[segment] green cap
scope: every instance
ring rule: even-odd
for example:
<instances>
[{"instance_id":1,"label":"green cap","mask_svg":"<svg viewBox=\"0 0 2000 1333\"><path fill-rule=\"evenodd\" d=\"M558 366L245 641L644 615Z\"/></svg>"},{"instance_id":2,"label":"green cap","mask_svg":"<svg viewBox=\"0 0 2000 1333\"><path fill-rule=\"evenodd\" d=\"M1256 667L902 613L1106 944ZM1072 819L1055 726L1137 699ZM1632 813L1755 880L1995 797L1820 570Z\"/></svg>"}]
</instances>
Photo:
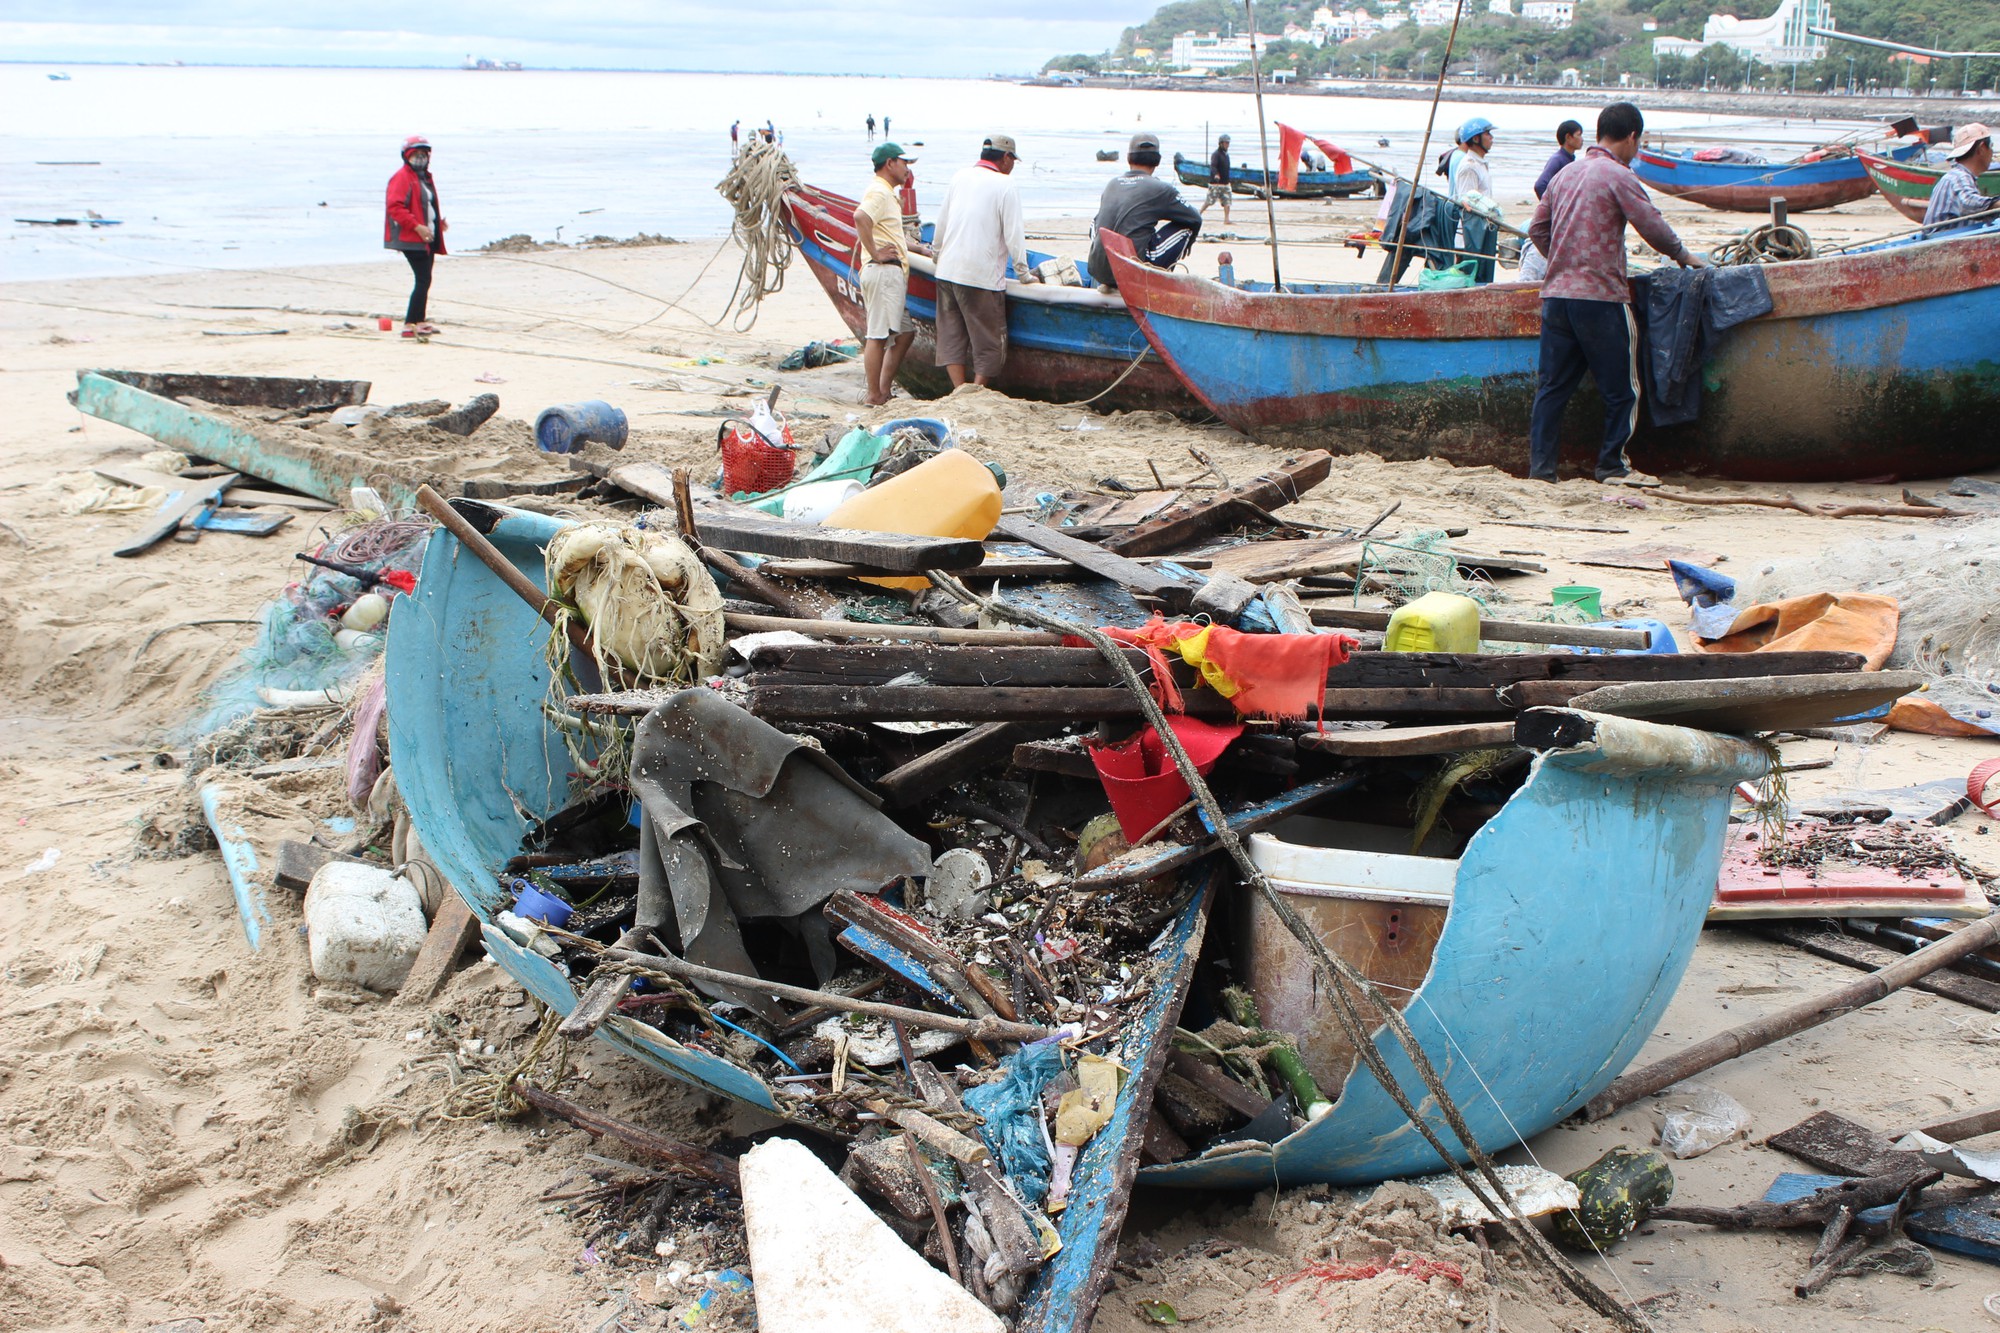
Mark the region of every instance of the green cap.
<instances>
[{"instance_id":1,"label":"green cap","mask_svg":"<svg viewBox=\"0 0 2000 1333\"><path fill-rule=\"evenodd\" d=\"M884 142L873 150L871 159L874 167L878 170L888 161L898 159L906 161L918 160L907 155L899 144L892 142Z\"/></svg>"}]
</instances>

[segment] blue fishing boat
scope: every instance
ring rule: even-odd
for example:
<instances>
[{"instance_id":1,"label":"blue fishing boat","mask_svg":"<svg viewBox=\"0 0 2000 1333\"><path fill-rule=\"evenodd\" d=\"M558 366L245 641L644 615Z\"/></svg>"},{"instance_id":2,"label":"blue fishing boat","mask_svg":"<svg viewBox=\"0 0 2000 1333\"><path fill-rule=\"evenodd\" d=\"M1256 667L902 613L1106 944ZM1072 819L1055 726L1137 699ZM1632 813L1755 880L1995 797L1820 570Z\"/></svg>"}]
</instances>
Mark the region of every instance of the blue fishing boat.
<instances>
[{"instance_id":1,"label":"blue fishing boat","mask_svg":"<svg viewBox=\"0 0 2000 1333\"><path fill-rule=\"evenodd\" d=\"M2000 227L1945 237L1902 241L1819 259L1767 265L1772 312L1731 329L1708 351L1698 420L1661 430L1643 418L1629 453L1646 471L1786 482L1958 476L2000 465L2000 275ZM1540 331L1540 286L1513 283L1429 292L1361 284L1292 284L1283 292L1154 269L1135 261L1122 237L1106 236L1122 295L1156 349L1218 418L1263 443L1525 471ZM1579 466L1590 462L1601 409L1588 391L1568 413L1563 458Z\"/></svg>"},{"instance_id":2,"label":"blue fishing boat","mask_svg":"<svg viewBox=\"0 0 2000 1333\"><path fill-rule=\"evenodd\" d=\"M1790 213L1818 210L1867 198L1875 189L1861 157L1846 146L1812 151L1793 161L1774 163L1703 156L1712 150L1685 149L1675 152L1642 147L1631 168L1650 188L1722 211L1768 213L1774 199L1783 198ZM1890 147L1882 156L1897 163L1921 159L1926 145L1914 142Z\"/></svg>"},{"instance_id":3,"label":"blue fishing boat","mask_svg":"<svg viewBox=\"0 0 2000 1333\"><path fill-rule=\"evenodd\" d=\"M1372 170L1358 168L1347 172L1310 170L1299 170L1295 188L1277 188L1277 198L1347 197L1368 192L1379 198L1385 194L1385 179ZM1207 162L1175 153L1174 167L1181 184L1206 189L1211 182L1211 172ZM1261 167L1232 167L1232 188L1235 193L1262 197L1268 177Z\"/></svg>"},{"instance_id":4,"label":"blue fishing boat","mask_svg":"<svg viewBox=\"0 0 2000 1333\"><path fill-rule=\"evenodd\" d=\"M1013 284L1006 289L1008 352L1006 365L991 387L1010 396L1110 410L1153 409L1192 414L1201 410L1193 395L1147 346L1120 297L1089 285ZM854 201L825 190L798 186L784 195L787 228L799 252L856 338L865 334L866 322L857 275L852 265ZM935 270L931 260L913 254L907 304L917 335L899 370L898 383L921 399L943 397L952 387L935 356L936 310ZM1029 250L1029 260L1038 266L1057 256Z\"/></svg>"}]
</instances>

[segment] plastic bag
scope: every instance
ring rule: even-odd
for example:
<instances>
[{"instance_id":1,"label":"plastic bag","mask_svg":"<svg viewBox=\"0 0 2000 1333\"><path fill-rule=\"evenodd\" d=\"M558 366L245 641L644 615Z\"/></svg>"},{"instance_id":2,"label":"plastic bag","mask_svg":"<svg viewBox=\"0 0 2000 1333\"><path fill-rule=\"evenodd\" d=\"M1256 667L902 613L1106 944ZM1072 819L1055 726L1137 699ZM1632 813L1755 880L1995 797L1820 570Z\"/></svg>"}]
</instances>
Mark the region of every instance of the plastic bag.
<instances>
[{"instance_id":1,"label":"plastic bag","mask_svg":"<svg viewBox=\"0 0 2000 1333\"><path fill-rule=\"evenodd\" d=\"M1477 261L1467 259L1447 269L1425 268L1419 276L1418 289L1428 291L1468 288L1474 285Z\"/></svg>"},{"instance_id":2,"label":"plastic bag","mask_svg":"<svg viewBox=\"0 0 2000 1333\"><path fill-rule=\"evenodd\" d=\"M1726 1094L1705 1085L1685 1084L1671 1090L1661 1102L1666 1111L1660 1127L1660 1144L1662 1151L1677 1159L1688 1159L1703 1154L1734 1139L1747 1136L1752 1124L1751 1112Z\"/></svg>"}]
</instances>

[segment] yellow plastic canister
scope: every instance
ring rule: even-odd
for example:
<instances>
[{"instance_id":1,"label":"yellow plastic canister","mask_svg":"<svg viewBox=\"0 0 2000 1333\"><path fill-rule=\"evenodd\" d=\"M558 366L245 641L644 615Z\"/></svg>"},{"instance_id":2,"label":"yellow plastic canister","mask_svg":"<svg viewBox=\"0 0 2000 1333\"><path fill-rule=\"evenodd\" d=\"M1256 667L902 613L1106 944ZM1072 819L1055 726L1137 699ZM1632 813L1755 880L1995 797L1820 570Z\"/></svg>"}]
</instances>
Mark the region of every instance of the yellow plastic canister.
<instances>
[{"instance_id":1,"label":"yellow plastic canister","mask_svg":"<svg viewBox=\"0 0 2000 1333\"><path fill-rule=\"evenodd\" d=\"M1474 653L1480 650L1480 606L1470 597L1434 590L1397 609L1391 616L1383 644L1384 651Z\"/></svg>"},{"instance_id":2,"label":"yellow plastic canister","mask_svg":"<svg viewBox=\"0 0 2000 1333\"><path fill-rule=\"evenodd\" d=\"M824 518L823 526L913 535L983 540L990 535L1003 510L1001 488L992 471L967 452L951 448L843 503ZM867 579L878 586L916 590L930 586L921 576Z\"/></svg>"}]
</instances>

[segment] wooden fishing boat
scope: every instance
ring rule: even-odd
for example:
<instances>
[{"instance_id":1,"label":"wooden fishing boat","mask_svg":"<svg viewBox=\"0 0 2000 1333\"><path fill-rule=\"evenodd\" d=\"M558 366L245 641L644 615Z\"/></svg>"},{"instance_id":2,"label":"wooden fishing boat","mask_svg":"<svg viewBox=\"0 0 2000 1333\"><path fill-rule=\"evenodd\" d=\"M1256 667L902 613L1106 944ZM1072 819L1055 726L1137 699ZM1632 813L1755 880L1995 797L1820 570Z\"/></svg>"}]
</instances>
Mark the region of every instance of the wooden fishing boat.
<instances>
[{"instance_id":1,"label":"wooden fishing boat","mask_svg":"<svg viewBox=\"0 0 2000 1333\"><path fill-rule=\"evenodd\" d=\"M1378 198L1384 196L1384 180L1372 170L1357 169L1348 172L1300 170L1295 189L1278 188L1277 197L1294 199L1330 197L1343 198L1369 192ZM1206 189L1212 180L1208 162L1175 153L1174 167L1181 184ZM1262 197L1268 177L1261 167L1232 167L1232 188L1235 193Z\"/></svg>"},{"instance_id":2,"label":"wooden fishing boat","mask_svg":"<svg viewBox=\"0 0 2000 1333\"><path fill-rule=\"evenodd\" d=\"M1899 213L1915 222L1922 222L1935 186L1950 167L1914 160L1899 161L1864 153L1859 156L1873 186ZM2000 171L1989 171L1978 176L1980 192L1990 195L2000 195Z\"/></svg>"},{"instance_id":3,"label":"wooden fishing boat","mask_svg":"<svg viewBox=\"0 0 2000 1333\"><path fill-rule=\"evenodd\" d=\"M1782 163L1751 163L1696 160L1693 149L1674 152L1642 148L1631 168L1651 189L1722 211L1768 213L1774 199L1783 198L1790 213L1818 210L1867 198L1874 188L1860 156L1846 149ZM1919 142L1893 147L1886 156L1894 162L1921 158L1925 146Z\"/></svg>"},{"instance_id":4,"label":"wooden fishing boat","mask_svg":"<svg viewBox=\"0 0 2000 1333\"><path fill-rule=\"evenodd\" d=\"M1119 295L1099 293L1093 285L1013 284L1007 288L1008 354L1005 368L992 387L1010 396L1110 410L1154 409L1184 413L1199 412L1199 404L1175 375L1149 350ZM823 190L802 186L784 194L787 228L805 260L856 338L864 335L866 320L852 263L854 201ZM936 282L933 261L913 254L907 306L918 335L898 373L898 383L918 397L935 398L950 393L950 382L935 358ZM1038 265L1054 256L1030 250L1030 260Z\"/></svg>"},{"instance_id":5,"label":"wooden fishing boat","mask_svg":"<svg viewBox=\"0 0 2000 1333\"><path fill-rule=\"evenodd\" d=\"M2000 235L1990 231L1949 238L1907 240L1830 258L1766 266L1774 311L1729 331L1707 354L1701 415L1691 424L1661 430L1642 419L1629 454L1644 470L1772 481L1851 480L1886 475L1910 478L1961 475L2000 465L2000 294ZM1538 358L1540 288L1518 283L1430 293L1353 284L1258 290L1140 265L1116 236L1107 238L1123 295L1154 346L1217 417L1263 443L1405 459L1430 458L1524 473ZM1566 414L1564 461L1587 467L1593 457L1602 407L1586 391Z\"/></svg>"}]
</instances>

